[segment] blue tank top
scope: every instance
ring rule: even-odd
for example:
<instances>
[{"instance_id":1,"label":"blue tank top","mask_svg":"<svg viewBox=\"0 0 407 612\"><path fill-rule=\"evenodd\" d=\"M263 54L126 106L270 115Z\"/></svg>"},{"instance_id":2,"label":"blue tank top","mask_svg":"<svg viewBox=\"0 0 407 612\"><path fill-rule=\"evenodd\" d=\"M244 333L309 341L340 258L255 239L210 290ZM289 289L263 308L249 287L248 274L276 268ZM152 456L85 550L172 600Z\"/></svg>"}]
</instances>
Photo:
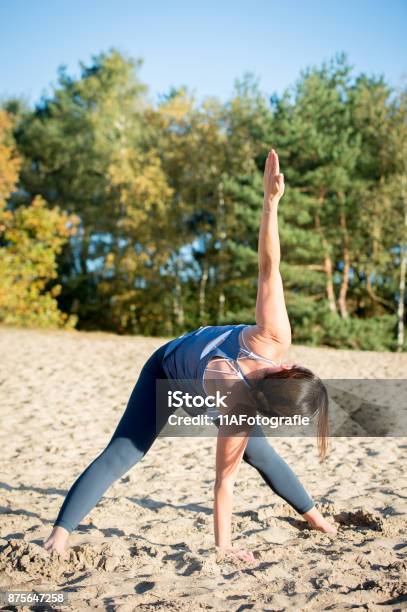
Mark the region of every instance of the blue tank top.
<instances>
[{"instance_id":1,"label":"blue tank top","mask_svg":"<svg viewBox=\"0 0 407 612\"><path fill-rule=\"evenodd\" d=\"M216 356L223 357L236 360L240 351L239 338L240 332L245 325L209 326L204 326L183 335L170 342L164 354L163 363L163 368L168 378L177 379L194 380L200 388L198 392L205 393L202 383L204 372L209 361Z\"/></svg>"},{"instance_id":2,"label":"blue tank top","mask_svg":"<svg viewBox=\"0 0 407 612\"><path fill-rule=\"evenodd\" d=\"M250 386L246 380L240 367L238 360L241 356L257 360L261 360L276 366L275 362L250 351L243 342L243 347L239 341L239 336L243 328L250 326L245 324L212 326L203 326L190 332L186 333L170 342L164 354L162 366L166 375L169 379L187 380L191 382L188 390L201 395L206 395L203 381L205 370L210 360L215 357L221 357L229 360L238 377L242 379L246 385Z\"/></svg>"}]
</instances>

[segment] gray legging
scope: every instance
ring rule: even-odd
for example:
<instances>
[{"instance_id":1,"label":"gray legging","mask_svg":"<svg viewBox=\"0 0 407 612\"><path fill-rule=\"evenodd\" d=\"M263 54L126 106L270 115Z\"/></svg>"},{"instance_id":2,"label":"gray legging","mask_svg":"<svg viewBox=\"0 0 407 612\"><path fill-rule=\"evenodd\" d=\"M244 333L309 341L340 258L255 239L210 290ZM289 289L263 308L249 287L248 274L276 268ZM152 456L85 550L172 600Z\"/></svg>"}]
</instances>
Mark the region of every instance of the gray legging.
<instances>
[{"instance_id":1,"label":"gray legging","mask_svg":"<svg viewBox=\"0 0 407 612\"><path fill-rule=\"evenodd\" d=\"M111 485L144 457L174 409L164 407L156 412L156 379L166 379L162 366L162 360L166 344L153 353L144 366L133 390L124 413L108 445L73 483L64 501L54 525L59 525L72 532L80 522L92 509ZM248 464L256 468L264 480L274 492L289 503L300 515L311 509L314 503L292 470L273 448L269 444L260 427L255 426L246 448L243 458Z\"/></svg>"}]
</instances>

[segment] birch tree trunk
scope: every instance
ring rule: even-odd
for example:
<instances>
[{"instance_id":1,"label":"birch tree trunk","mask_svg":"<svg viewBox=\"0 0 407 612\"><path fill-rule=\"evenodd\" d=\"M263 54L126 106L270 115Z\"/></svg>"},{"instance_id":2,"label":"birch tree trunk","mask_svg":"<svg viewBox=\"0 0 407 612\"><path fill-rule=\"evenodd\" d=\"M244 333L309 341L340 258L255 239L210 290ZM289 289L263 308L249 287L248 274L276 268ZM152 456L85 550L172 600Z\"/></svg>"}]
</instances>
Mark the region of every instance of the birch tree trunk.
<instances>
[{"instance_id":1,"label":"birch tree trunk","mask_svg":"<svg viewBox=\"0 0 407 612\"><path fill-rule=\"evenodd\" d=\"M174 313L175 321L178 328L182 328L184 324L184 311L182 301L182 289L180 277L180 270L179 261L177 257L175 268L176 272L174 292L174 305L173 309Z\"/></svg>"},{"instance_id":2,"label":"birch tree trunk","mask_svg":"<svg viewBox=\"0 0 407 612\"><path fill-rule=\"evenodd\" d=\"M204 259L202 266L202 271L199 286L199 319L201 325L206 323L206 288L208 277L208 271L209 267L206 259Z\"/></svg>"},{"instance_id":3,"label":"birch tree trunk","mask_svg":"<svg viewBox=\"0 0 407 612\"><path fill-rule=\"evenodd\" d=\"M224 283L225 279L224 260L224 242L226 237L225 218L225 207L223 186L223 182L221 181L218 187L218 230L219 252L218 281L219 286L218 309L218 323L220 324L224 317L225 304Z\"/></svg>"},{"instance_id":4,"label":"birch tree trunk","mask_svg":"<svg viewBox=\"0 0 407 612\"><path fill-rule=\"evenodd\" d=\"M333 313L337 314L337 309L334 289L333 278L333 266L331 257L329 251L329 245L324 235L321 225L319 214L317 213L315 217L315 226L320 235L323 248L324 264L324 268L326 280L326 295L328 300L329 310ZM322 203L321 199L319 203Z\"/></svg>"},{"instance_id":5,"label":"birch tree trunk","mask_svg":"<svg viewBox=\"0 0 407 612\"><path fill-rule=\"evenodd\" d=\"M397 336L397 351L400 352L403 350L404 342L404 315L405 289L406 279L407 257L407 242L406 238L407 230L407 179L406 175L401 176L402 192L402 199L404 206L405 217L404 218L404 239L400 246L400 269L399 292L399 298L397 314L398 321Z\"/></svg>"},{"instance_id":6,"label":"birch tree trunk","mask_svg":"<svg viewBox=\"0 0 407 612\"><path fill-rule=\"evenodd\" d=\"M349 237L347 227L343 196L341 196L340 225L342 233L342 248L343 264L344 264L340 289L338 299L338 303L340 314L342 318L348 318L347 304L346 301L349 284L350 261L349 246Z\"/></svg>"}]
</instances>

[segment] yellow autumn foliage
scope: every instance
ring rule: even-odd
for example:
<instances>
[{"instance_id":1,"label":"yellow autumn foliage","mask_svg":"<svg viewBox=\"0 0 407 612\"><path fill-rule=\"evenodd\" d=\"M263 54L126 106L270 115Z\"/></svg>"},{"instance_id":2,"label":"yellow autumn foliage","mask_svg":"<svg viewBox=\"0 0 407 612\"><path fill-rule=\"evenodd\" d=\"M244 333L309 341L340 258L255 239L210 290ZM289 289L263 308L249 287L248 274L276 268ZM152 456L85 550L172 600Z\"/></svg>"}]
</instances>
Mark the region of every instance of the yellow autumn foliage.
<instances>
[{"instance_id":1,"label":"yellow autumn foliage","mask_svg":"<svg viewBox=\"0 0 407 612\"><path fill-rule=\"evenodd\" d=\"M74 317L67 315L59 310L56 298L60 292L60 285L51 283L57 278L57 257L65 243L75 231L78 217L68 215L56 207L49 209L42 197L36 197L29 206L22 206L7 208L7 200L17 185L20 160L17 156L12 136L12 123L10 118L4 111L0 111L0 321L7 324L42 327L73 327L76 321Z\"/></svg>"}]
</instances>

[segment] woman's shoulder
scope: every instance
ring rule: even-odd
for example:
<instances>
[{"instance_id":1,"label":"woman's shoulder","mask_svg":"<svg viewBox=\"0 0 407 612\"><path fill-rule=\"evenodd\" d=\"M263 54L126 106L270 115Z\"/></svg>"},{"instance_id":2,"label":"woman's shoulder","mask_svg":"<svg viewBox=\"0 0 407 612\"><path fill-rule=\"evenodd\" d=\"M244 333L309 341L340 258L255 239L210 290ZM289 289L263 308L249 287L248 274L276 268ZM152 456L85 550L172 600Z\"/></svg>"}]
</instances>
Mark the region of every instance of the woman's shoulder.
<instances>
[{"instance_id":1,"label":"woman's shoulder","mask_svg":"<svg viewBox=\"0 0 407 612\"><path fill-rule=\"evenodd\" d=\"M243 326L239 336L239 342L242 347L260 357L273 361L280 362L290 346L284 343L283 343L273 334L271 330L257 324Z\"/></svg>"}]
</instances>

